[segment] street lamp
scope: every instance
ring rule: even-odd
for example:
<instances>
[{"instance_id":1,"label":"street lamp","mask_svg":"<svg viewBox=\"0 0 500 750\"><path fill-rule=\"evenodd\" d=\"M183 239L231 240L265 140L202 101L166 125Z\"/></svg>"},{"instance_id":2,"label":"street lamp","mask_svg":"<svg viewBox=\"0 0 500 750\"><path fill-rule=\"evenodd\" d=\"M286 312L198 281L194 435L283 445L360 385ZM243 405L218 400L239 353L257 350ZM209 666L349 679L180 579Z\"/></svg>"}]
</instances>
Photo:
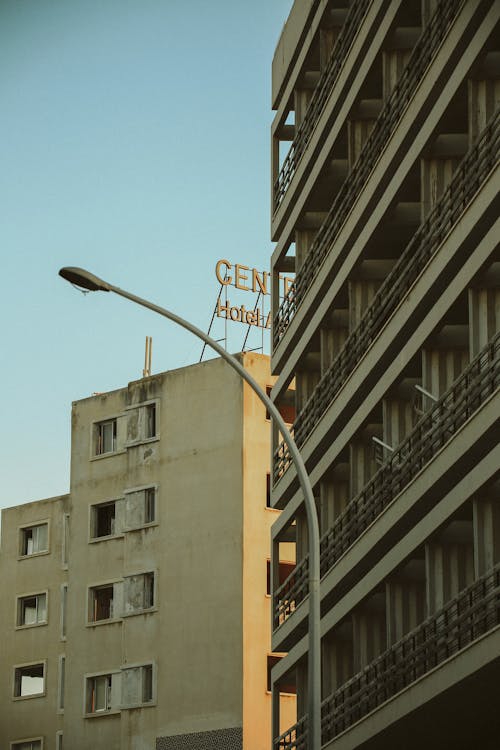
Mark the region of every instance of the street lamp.
<instances>
[{"instance_id":1,"label":"street lamp","mask_svg":"<svg viewBox=\"0 0 500 750\"><path fill-rule=\"evenodd\" d=\"M59 271L60 276L71 283L85 290L112 292L159 314L188 330L203 341L220 355L249 385L263 403L277 425L289 450L304 497L308 529L309 547L309 568L308 667L308 750L320 750L321 744L321 647L320 624L320 544L317 514L312 488L300 453L278 409L259 385L235 357L226 352L220 344L195 326L172 312L111 284L80 268L66 266Z\"/></svg>"}]
</instances>

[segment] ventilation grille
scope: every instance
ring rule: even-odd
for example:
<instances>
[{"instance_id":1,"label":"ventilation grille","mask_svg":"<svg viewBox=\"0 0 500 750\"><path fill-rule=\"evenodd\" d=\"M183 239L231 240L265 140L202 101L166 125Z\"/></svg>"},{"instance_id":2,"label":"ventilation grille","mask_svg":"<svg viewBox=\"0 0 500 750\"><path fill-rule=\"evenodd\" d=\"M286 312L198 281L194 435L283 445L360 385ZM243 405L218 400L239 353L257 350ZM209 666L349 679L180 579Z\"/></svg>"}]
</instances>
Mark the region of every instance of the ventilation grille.
<instances>
[{"instance_id":1,"label":"ventilation grille","mask_svg":"<svg viewBox=\"0 0 500 750\"><path fill-rule=\"evenodd\" d=\"M229 728L203 732L178 735L166 737L161 737L156 739L156 750L242 750L242 728Z\"/></svg>"}]
</instances>

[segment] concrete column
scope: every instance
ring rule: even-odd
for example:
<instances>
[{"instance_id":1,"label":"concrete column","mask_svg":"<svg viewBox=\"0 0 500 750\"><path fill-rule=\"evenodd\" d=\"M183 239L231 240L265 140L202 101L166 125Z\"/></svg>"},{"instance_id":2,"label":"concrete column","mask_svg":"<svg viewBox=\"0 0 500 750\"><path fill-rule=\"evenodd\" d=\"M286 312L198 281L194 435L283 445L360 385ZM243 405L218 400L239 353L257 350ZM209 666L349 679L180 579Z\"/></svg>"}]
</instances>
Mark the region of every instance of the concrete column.
<instances>
[{"instance_id":1,"label":"concrete column","mask_svg":"<svg viewBox=\"0 0 500 750\"><path fill-rule=\"evenodd\" d=\"M383 89L383 96L384 102L388 100L411 56L411 48L407 49L393 49L382 52Z\"/></svg>"},{"instance_id":2,"label":"concrete column","mask_svg":"<svg viewBox=\"0 0 500 750\"><path fill-rule=\"evenodd\" d=\"M411 560L404 569L389 578L386 582L386 600L387 640L388 646L392 645L421 623L426 618L426 599L425 566L424 560Z\"/></svg>"},{"instance_id":3,"label":"concrete column","mask_svg":"<svg viewBox=\"0 0 500 750\"><path fill-rule=\"evenodd\" d=\"M367 119L348 120L348 157L349 171L351 171L359 156L366 141L374 125L376 117Z\"/></svg>"},{"instance_id":4,"label":"concrete column","mask_svg":"<svg viewBox=\"0 0 500 750\"><path fill-rule=\"evenodd\" d=\"M295 395L296 411L298 415L312 394L320 378L320 374L319 369L309 369L296 372L296 384Z\"/></svg>"},{"instance_id":5,"label":"concrete column","mask_svg":"<svg viewBox=\"0 0 500 750\"><path fill-rule=\"evenodd\" d=\"M473 359L496 333L500 330L500 263L493 263L474 288L470 288L468 293L469 313L469 340L470 358Z\"/></svg>"},{"instance_id":6,"label":"concrete column","mask_svg":"<svg viewBox=\"0 0 500 750\"><path fill-rule=\"evenodd\" d=\"M410 381L404 392L395 390L391 391L388 395L382 402L383 426L383 442L395 449L406 437L412 430L417 417L414 406L414 397L416 393L415 389L411 387ZM389 458L390 452L384 457Z\"/></svg>"},{"instance_id":7,"label":"concrete column","mask_svg":"<svg viewBox=\"0 0 500 750\"><path fill-rule=\"evenodd\" d=\"M352 627L351 623L347 623L346 626L341 626L328 634L322 639L322 653L323 657L322 672L322 683L323 695L325 698L330 695L339 688L353 676L353 656Z\"/></svg>"},{"instance_id":8,"label":"concrete column","mask_svg":"<svg viewBox=\"0 0 500 750\"><path fill-rule=\"evenodd\" d=\"M295 262L296 266L295 270L298 272L304 264L317 231L312 229L296 229L295 234L296 258Z\"/></svg>"},{"instance_id":9,"label":"concrete column","mask_svg":"<svg viewBox=\"0 0 500 750\"><path fill-rule=\"evenodd\" d=\"M437 203L448 186L458 165L468 149L468 134L450 133L439 135L421 160L421 221L425 219Z\"/></svg>"},{"instance_id":10,"label":"concrete column","mask_svg":"<svg viewBox=\"0 0 500 750\"><path fill-rule=\"evenodd\" d=\"M356 162L369 135L382 108L382 99L366 99L360 101L353 110L351 117L347 122L348 130L348 156L349 170L351 170Z\"/></svg>"},{"instance_id":11,"label":"concrete column","mask_svg":"<svg viewBox=\"0 0 500 750\"><path fill-rule=\"evenodd\" d=\"M474 557L476 576L479 577L483 575L495 565L500 562L500 483L497 482L490 488L473 499L474 550Z\"/></svg>"},{"instance_id":12,"label":"concrete column","mask_svg":"<svg viewBox=\"0 0 500 750\"><path fill-rule=\"evenodd\" d=\"M328 66L333 48L338 35L338 28L325 28L320 30L319 37L320 43L319 47L320 63L320 71L323 72Z\"/></svg>"},{"instance_id":13,"label":"concrete column","mask_svg":"<svg viewBox=\"0 0 500 750\"><path fill-rule=\"evenodd\" d=\"M422 350L422 385L425 390L437 398L445 392L459 376L469 363L468 338L468 328L464 326L446 326L439 335L430 340ZM424 412L432 406L432 401L426 400L423 406Z\"/></svg>"},{"instance_id":14,"label":"concrete column","mask_svg":"<svg viewBox=\"0 0 500 750\"><path fill-rule=\"evenodd\" d=\"M347 463L335 466L334 475L331 479L324 480L320 484L320 511L319 515L320 529L322 534L332 527L334 522L345 509L349 501L349 467Z\"/></svg>"},{"instance_id":15,"label":"concrete column","mask_svg":"<svg viewBox=\"0 0 500 750\"><path fill-rule=\"evenodd\" d=\"M347 310L334 310L330 315L324 326L320 330L320 360L321 376L326 372L340 351L343 347L348 335L349 311Z\"/></svg>"},{"instance_id":16,"label":"concrete column","mask_svg":"<svg viewBox=\"0 0 500 750\"><path fill-rule=\"evenodd\" d=\"M357 326L366 310L370 305L372 301L383 281L389 274L394 264L393 260L378 259L363 261L348 282L349 324L350 333Z\"/></svg>"},{"instance_id":17,"label":"concrete column","mask_svg":"<svg viewBox=\"0 0 500 750\"><path fill-rule=\"evenodd\" d=\"M474 581L474 557L472 521L453 521L439 538L428 542L425 546L426 572L426 594L428 615L432 615Z\"/></svg>"},{"instance_id":18,"label":"concrete column","mask_svg":"<svg viewBox=\"0 0 500 750\"><path fill-rule=\"evenodd\" d=\"M300 510L295 517L296 523L296 557L297 563L300 563L306 555L308 551L308 530L306 514L304 510Z\"/></svg>"},{"instance_id":19,"label":"concrete column","mask_svg":"<svg viewBox=\"0 0 500 750\"><path fill-rule=\"evenodd\" d=\"M378 465L375 459L374 443L372 439L373 432L367 433L363 433L350 443L349 447L350 481L350 497L354 498L365 486L378 469Z\"/></svg>"},{"instance_id":20,"label":"concrete column","mask_svg":"<svg viewBox=\"0 0 500 750\"><path fill-rule=\"evenodd\" d=\"M295 89L294 94L295 122L296 133L306 114L313 92L313 88L306 88L304 89Z\"/></svg>"},{"instance_id":21,"label":"concrete column","mask_svg":"<svg viewBox=\"0 0 500 750\"><path fill-rule=\"evenodd\" d=\"M500 55L496 52L489 52L483 58L480 65L476 67L474 79L468 80L468 130L470 145L474 142L484 129L486 125L500 105Z\"/></svg>"},{"instance_id":22,"label":"concrete column","mask_svg":"<svg viewBox=\"0 0 500 750\"><path fill-rule=\"evenodd\" d=\"M361 670L380 655L387 648L386 634L385 595L375 595L367 604L358 608L352 614L353 640L353 665L355 673Z\"/></svg>"},{"instance_id":23,"label":"concrete column","mask_svg":"<svg viewBox=\"0 0 500 750\"><path fill-rule=\"evenodd\" d=\"M348 281L349 301L349 328L350 332L354 330L361 319L364 312L370 304L377 291L381 284L381 280L371 279L368 280L360 279Z\"/></svg>"},{"instance_id":24,"label":"concrete column","mask_svg":"<svg viewBox=\"0 0 500 750\"><path fill-rule=\"evenodd\" d=\"M296 667L297 704L297 718L300 718L308 713L308 676L307 663L305 659L299 662Z\"/></svg>"}]
</instances>

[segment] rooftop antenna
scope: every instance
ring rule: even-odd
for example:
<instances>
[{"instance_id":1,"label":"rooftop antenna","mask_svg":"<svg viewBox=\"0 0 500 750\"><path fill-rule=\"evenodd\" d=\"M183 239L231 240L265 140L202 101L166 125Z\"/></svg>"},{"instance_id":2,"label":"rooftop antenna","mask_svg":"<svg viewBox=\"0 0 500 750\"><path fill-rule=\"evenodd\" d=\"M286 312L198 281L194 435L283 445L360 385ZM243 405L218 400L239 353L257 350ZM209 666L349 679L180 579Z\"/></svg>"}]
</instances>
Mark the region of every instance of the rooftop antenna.
<instances>
[{"instance_id":1,"label":"rooftop antenna","mask_svg":"<svg viewBox=\"0 0 500 750\"><path fill-rule=\"evenodd\" d=\"M146 335L145 344L145 359L143 373L143 377L149 377L151 374L152 347L152 337Z\"/></svg>"}]
</instances>

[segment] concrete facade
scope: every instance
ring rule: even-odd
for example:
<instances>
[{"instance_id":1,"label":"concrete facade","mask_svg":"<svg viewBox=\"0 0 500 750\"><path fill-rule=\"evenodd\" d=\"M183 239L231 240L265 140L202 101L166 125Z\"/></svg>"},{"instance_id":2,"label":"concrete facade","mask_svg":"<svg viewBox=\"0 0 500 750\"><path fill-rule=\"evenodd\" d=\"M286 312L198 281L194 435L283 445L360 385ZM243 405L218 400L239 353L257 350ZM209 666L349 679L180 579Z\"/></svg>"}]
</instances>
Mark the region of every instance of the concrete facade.
<instances>
[{"instance_id":1,"label":"concrete facade","mask_svg":"<svg viewBox=\"0 0 500 750\"><path fill-rule=\"evenodd\" d=\"M499 3L487 0L401 2L389 0L295 0L278 44L272 69L272 239L273 374L278 377L271 396L278 406L288 398L288 386L295 382L294 435L309 472L316 500L321 534L322 744L324 748L495 748L498 743L499 721L493 699L500 674L500 593L499 392L500 313L499 198L500 86ZM275 749L298 750L307 747L307 696L308 544L303 503L294 467L278 433L273 431L272 504L283 511L271 529L276 559L283 543L294 543L297 563L283 581L273 569L273 649L288 653L273 670ZM298 692L295 722L283 731L278 698L280 686L293 682ZM279 276L296 273L294 286L284 298L279 295Z\"/></svg>"},{"instance_id":2,"label":"concrete facade","mask_svg":"<svg viewBox=\"0 0 500 750\"><path fill-rule=\"evenodd\" d=\"M263 750L269 746L271 699L268 682L270 598L267 592L270 528L279 513L266 505L266 477L269 470L269 426L264 407L245 383L220 359L130 382L128 387L73 403L70 494L3 511L0 577L10 599L0 615L6 648L2 651L0 729L1 745L13 750L89 749L132 750L193 747ZM243 364L264 388L271 386L267 356L242 354ZM14 668L43 663L42 690L30 695L30 675ZM41 531L41 551L33 552L32 530L27 550L24 529L47 523L48 537ZM282 697L282 709L289 722L294 715L295 695ZM20 598L31 595L24 608L30 623L19 625ZM37 601L42 615L36 626L32 594L49 594ZM23 695L16 697L15 674L21 679Z\"/></svg>"}]
</instances>

